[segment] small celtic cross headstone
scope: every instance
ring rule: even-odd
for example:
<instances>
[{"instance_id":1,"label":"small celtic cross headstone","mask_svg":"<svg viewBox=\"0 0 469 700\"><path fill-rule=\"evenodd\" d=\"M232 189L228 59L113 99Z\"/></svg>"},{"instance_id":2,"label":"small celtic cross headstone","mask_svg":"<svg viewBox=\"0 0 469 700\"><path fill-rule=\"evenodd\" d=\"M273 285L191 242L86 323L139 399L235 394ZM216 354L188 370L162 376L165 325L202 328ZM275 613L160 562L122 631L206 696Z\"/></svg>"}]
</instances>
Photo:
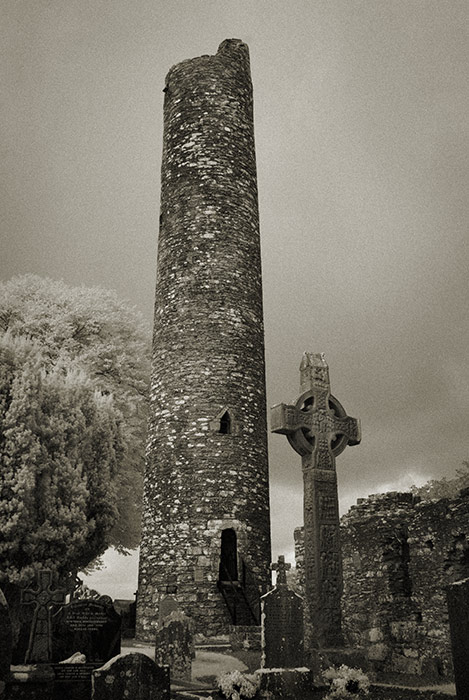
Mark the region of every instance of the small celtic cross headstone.
<instances>
[{"instance_id":1,"label":"small celtic cross headstone","mask_svg":"<svg viewBox=\"0 0 469 700\"><path fill-rule=\"evenodd\" d=\"M265 668L292 668L301 666L303 662L303 601L299 595L288 589L286 574L291 565L285 562L284 556L278 556L278 562L271 565L271 569L277 572L276 586L269 592L261 597L261 626L262 654L261 665Z\"/></svg>"},{"instance_id":2,"label":"small celtic cross headstone","mask_svg":"<svg viewBox=\"0 0 469 700\"><path fill-rule=\"evenodd\" d=\"M62 589L52 590L52 571L44 569L37 572L37 589L24 589L21 593L21 602L25 604L35 604L35 608L32 621L28 646L25 658L25 663L38 662L50 662L52 657L51 605L62 605L65 600L66 591Z\"/></svg>"},{"instance_id":3,"label":"small celtic cross headstone","mask_svg":"<svg viewBox=\"0 0 469 700\"><path fill-rule=\"evenodd\" d=\"M342 644L340 601L343 587L339 532L337 477L335 469L335 458L349 445L357 445L361 438L359 421L348 416L342 406L330 392L329 370L323 354L305 353L300 366L300 396L294 405L279 404L271 409L271 431L286 435L291 445L302 457L304 485L304 560L305 582L305 646L307 650L320 647L338 646Z\"/></svg>"},{"instance_id":4,"label":"small celtic cross headstone","mask_svg":"<svg viewBox=\"0 0 469 700\"><path fill-rule=\"evenodd\" d=\"M277 572L276 583L276 587L283 586L287 586L287 580L286 573L291 567L291 563L286 563L283 555L279 555L278 562L271 565L271 569Z\"/></svg>"}]
</instances>

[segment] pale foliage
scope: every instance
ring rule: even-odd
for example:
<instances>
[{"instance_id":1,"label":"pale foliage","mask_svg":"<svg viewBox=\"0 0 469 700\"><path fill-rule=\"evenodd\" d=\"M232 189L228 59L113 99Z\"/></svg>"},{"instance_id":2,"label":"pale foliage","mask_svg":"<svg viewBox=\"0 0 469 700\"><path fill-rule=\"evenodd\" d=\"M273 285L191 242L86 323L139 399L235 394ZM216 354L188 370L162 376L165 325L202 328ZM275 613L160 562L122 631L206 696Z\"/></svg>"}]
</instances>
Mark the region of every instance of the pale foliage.
<instances>
[{"instance_id":1,"label":"pale foliage","mask_svg":"<svg viewBox=\"0 0 469 700\"><path fill-rule=\"evenodd\" d=\"M113 481L122 452L121 413L114 405L111 395L103 397L83 371L73 367L69 372L57 367L45 370L40 346L33 340L4 333L0 340L0 580L12 584L29 583L39 568L50 568L62 578L105 551L110 531L117 519L116 494Z\"/></svg>"},{"instance_id":2,"label":"pale foliage","mask_svg":"<svg viewBox=\"0 0 469 700\"><path fill-rule=\"evenodd\" d=\"M339 668L331 667L323 672L324 678L330 681L330 688L324 700L335 700L359 697L368 694L370 682L366 674L360 669L352 668L342 664Z\"/></svg>"},{"instance_id":3,"label":"pale foliage","mask_svg":"<svg viewBox=\"0 0 469 700\"><path fill-rule=\"evenodd\" d=\"M456 470L456 476L449 479L445 477L438 479L431 480L420 487L412 487L412 492L424 500L448 498L455 498L461 490L469 487L469 461L464 461L461 467Z\"/></svg>"},{"instance_id":4,"label":"pale foliage","mask_svg":"<svg viewBox=\"0 0 469 700\"><path fill-rule=\"evenodd\" d=\"M120 427L123 439L123 448L116 462L112 483L117 495L118 518L108 542L118 549L136 547L139 539L140 511L150 368L150 331L137 312L118 299L114 292L98 288L72 288L59 281L54 281L33 275L23 275L0 285L0 330L17 339L34 339L34 348L29 351L37 354L41 369L48 375L72 377L78 371L102 397L109 396L115 409L119 410L123 417Z\"/></svg>"},{"instance_id":5,"label":"pale foliage","mask_svg":"<svg viewBox=\"0 0 469 700\"><path fill-rule=\"evenodd\" d=\"M218 687L223 696L229 700L242 700L245 698L253 698L256 694L260 686L260 679L258 674L243 674L238 669L220 676L217 680Z\"/></svg>"}]
</instances>

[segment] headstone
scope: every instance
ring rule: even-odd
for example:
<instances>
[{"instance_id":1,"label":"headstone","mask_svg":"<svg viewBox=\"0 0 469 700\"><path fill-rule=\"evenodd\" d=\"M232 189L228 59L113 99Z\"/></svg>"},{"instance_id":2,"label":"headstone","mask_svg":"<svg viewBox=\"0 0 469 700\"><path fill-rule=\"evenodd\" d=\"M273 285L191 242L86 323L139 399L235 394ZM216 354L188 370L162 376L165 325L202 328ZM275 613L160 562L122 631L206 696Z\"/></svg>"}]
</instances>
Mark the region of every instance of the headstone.
<instances>
[{"instance_id":1,"label":"headstone","mask_svg":"<svg viewBox=\"0 0 469 700\"><path fill-rule=\"evenodd\" d=\"M53 627L53 658L55 662L63 661L77 652L84 654L88 663L104 663L114 656L120 653L121 623L120 615L115 611L111 598L104 597L98 600L93 599L75 600L66 605L54 616Z\"/></svg>"},{"instance_id":2,"label":"headstone","mask_svg":"<svg viewBox=\"0 0 469 700\"><path fill-rule=\"evenodd\" d=\"M114 599L114 606L116 610L121 617L121 634L122 638L131 638L135 637L135 629L136 607L135 600L119 599Z\"/></svg>"},{"instance_id":3,"label":"headstone","mask_svg":"<svg viewBox=\"0 0 469 700\"><path fill-rule=\"evenodd\" d=\"M294 405L281 404L273 407L271 417L272 431L286 435L291 445L302 457L304 488L304 506L305 650L310 651L318 648L341 646L343 642L341 627L341 598L343 586L339 533L339 522L337 480L335 468L335 458L349 445L357 445L361 438L359 421L348 416L339 402L330 393L329 370L323 354L305 353L300 368L301 379L300 396Z\"/></svg>"},{"instance_id":4,"label":"headstone","mask_svg":"<svg viewBox=\"0 0 469 700\"><path fill-rule=\"evenodd\" d=\"M192 622L187 616L180 612L173 612L163 619L161 627L157 629L155 644L155 661L158 666L169 666L170 670L171 679L186 680L191 680L192 659L194 655L193 628Z\"/></svg>"},{"instance_id":5,"label":"headstone","mask_svg":"<svg viewBox=\"0 0 469 700\"><path fill-rule=\"evenodd\" d=\"M55 691L54 700L89 700L91 693L91 673L98 667L120 653L121 619L108 596L104 596L100 599L91 599L73 600L62 608L53 618L53 667L55 674Z\"/></svg>"},{"instance_id":6,"label":"headstone","mask_svg":"<svg viewBox=\"0 0 469 700\"><path fill-rule=\"evenodd\" d=\"M7 602L1 590L0 591L0 698L4 696L5 686L10 673L10 668L12 653L12 637L11 622Z\"/></svg>"},{"instance_id":7,"label":"headstone","mask_svg":"<svg viewBox=\"0 0 469 700\"><path fill-rule=\"evenodd\" d=\"M161 598L159 606L159 616L158 623L161 628L164 618L168 617L171 613L180 611L179 605L174 597L170 595L166 595Z\"/></svg>"},{"instance_id":8,"label":"headstone","mask_svg":"<svg viewBox=\"0 0 469 700\"><path fill-rule=\"evenodd\" d=\"M467 578L456 582L446 588L452 651L456 691L457 700L467 700L469 697L469 666L468 662L469 656L469 578Z\"/></svg>"},{"instance_id":9,"label":"headstone","mask_svg":"<svg viewBox=\"0 0 469 700\"><path fill-rule=\"evenodd\" d=\"M266 668L297 668L303 665L304 661L303 640L303 600L299 595L288 589L286 578L286 570L292 565L285 563L283 556L279 556L278 563L272 565L273 570L277 570L277 580L275 588L261 598L262 613L261 617L262 627L262 656L261 667Z\"/></svg>"},{"instance_id":10,"label":"headstone","mask_svg":"<svg viewBox=\"0 0 469 700\"><path fill-rule=\"evenodd\" d=\"M117 700L127 698L131 700L170 700L170 676L168 667L158 667L147 655L136 653L117 656L92 673L92 700Z\"/></svg>"},{"instance_id":11,"label":"headstone","mask_svg":"<svg viewBox=\"0 0 469 700\"><path fill-rule=\"evenodd\" d=\"M74 660L68 660L64 663L52 664L52 669L54 673L54 685L53 700L90 700L91 694L91 673L100 665L85 663L81 658L83 655L76 654Z\"/></svg>"},{"instance_id":12,"label":"headstone","mask_svg":"<svg viewBox=\"0 0 469 700\"><path fill-rule=\"evenodd\" d=\"M24 589L21 593L21 603L27 605L31 604L35 605L31 626L28 646L25 657L25 663L48 662L52 660L52 642L51 607L63 604L66 591L62 589L52 589L52 571L44 569L37 572L37 589Z\"/></svg>"}]
</instances>

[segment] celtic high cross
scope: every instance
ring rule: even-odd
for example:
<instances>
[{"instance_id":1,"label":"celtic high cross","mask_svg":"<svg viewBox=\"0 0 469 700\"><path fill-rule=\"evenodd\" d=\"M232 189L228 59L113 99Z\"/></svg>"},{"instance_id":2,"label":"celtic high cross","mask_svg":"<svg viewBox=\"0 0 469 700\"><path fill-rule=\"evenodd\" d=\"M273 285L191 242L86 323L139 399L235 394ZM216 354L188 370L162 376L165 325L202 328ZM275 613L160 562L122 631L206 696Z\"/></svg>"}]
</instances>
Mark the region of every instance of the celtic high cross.
<instances>
[{"instance_id":1,"label":"celtic high cross","mask_svg":"<svg viewBox=\"0 0 469 700\"><path fill-rule=\"evenodd\" d=\"M304 488L304 567L305 589L305 650L343 645L340 602L343 588L341 554L340 549L337 480L335 468L335 458L349 445L357 445L361 438L359 421L348 416L342 406L330 392L329 370L323 354L305 352L300 367L300 396L294 405L278 404L271 409L271 431L286 435L291 445L302 457Z\"/></svg>"},{"instance_id":2,"label":"celtic high cross","mask_svg":"<svg viewBox=\"0 0 469 700\"><path fill-rule=\"evenodd\" d=\"M26 664L33 662L51 662L52 653L51 605L64 605L66 591L62 589L52 589L52 571L47 569L37 571L37 589L23 589L21 593L21 602L27 604L35 604L28 646L25 659Z\"/></svg>"}]
</instances>

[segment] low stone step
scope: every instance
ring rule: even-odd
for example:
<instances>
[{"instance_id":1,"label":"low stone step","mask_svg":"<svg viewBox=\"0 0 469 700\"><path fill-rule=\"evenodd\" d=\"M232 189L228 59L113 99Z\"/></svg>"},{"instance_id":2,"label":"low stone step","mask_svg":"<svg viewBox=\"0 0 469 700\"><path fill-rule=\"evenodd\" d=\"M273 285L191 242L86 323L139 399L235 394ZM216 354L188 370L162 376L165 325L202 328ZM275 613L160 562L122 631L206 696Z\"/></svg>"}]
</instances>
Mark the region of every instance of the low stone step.
<instances>
[{"instance_id":1,"label":"low stone step","mask_svg":"<svg viewBox=\"0 0 469 700\"><path fill-rule=\"evenodd\" d=\"M196 651L203 651L219 653L224 653L231 652L232 648L230 644L222 645L197 645L196 643L195 647Z\"/></svg>"}]
</instances>

